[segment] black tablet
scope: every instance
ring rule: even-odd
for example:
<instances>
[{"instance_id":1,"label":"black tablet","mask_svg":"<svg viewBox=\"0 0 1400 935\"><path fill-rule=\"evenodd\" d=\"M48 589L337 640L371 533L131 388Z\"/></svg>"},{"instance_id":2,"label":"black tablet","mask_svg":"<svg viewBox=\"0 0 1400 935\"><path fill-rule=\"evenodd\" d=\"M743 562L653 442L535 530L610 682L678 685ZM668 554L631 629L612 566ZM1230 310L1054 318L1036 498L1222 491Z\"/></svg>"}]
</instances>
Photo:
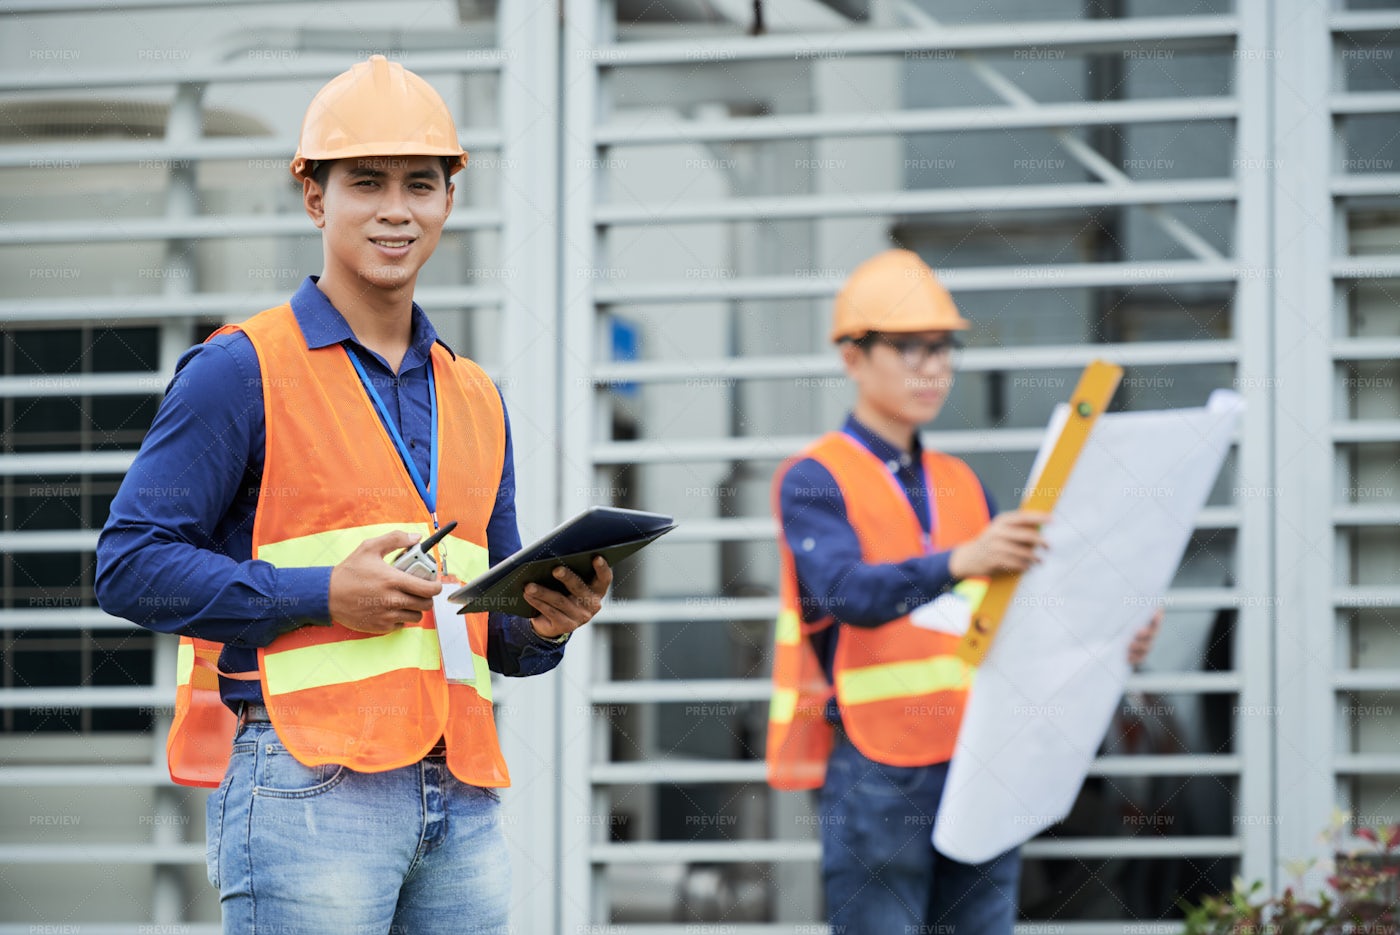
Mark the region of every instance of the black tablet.
<instances>
[{"instance_id":1,"label":"black tablet","mask_svg":"<svg viewBox=\"0 0 1400 935\"><path fill-rule=\"evenodd\" d=\"M536 541L524 547L450 595L449 601L462 605L458 613L502 612L525 617L538 616L538 611L524 599L523 590L528 583L535 583L566 594L568 589L553 576L553 569L561 564L570 568L586 581L592 578L592 558L600 555L612 566L676 527L673 517L655 513L611 507L594 506L575 516Z\"/></svg>"}]
</instances>

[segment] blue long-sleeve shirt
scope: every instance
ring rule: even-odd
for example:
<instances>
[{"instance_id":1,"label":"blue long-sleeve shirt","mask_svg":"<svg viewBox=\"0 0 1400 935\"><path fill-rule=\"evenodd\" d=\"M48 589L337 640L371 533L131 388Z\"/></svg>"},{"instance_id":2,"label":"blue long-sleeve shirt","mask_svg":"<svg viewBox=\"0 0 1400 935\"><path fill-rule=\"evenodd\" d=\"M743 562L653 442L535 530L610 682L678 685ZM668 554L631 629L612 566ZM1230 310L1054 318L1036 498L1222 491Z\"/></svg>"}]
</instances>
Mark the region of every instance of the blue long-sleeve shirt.
<instances>
[{"instance_id":1,"label":"blue long-sleeve shirt","mask_svg":"<svg viewBox=\"0 0 1400 935\"><path fill-rule=\"evenodd\" d=\"M261 367L254 347L245 334L236 331L191 348L181 358L154 421L115 498L97 546L96 597L103 610L152 630L196 637L225 644L219 668L233 673L257 669L256 649L309 620L322 623L329 619L330 567L280 568L252 558L252 533L265 456L265 419ZM360 344L342 316L309 276L289 302L309 349L342 344L356 354L398 426L422 477L430 476L431 411L427 378L431 347L440 340L425 313L414 303L410 344L396 375L381 356ZM554 668L563 656L563 646L537 637L527 619L493 612L489 617L487 657L492 670L510 676L532 676ZM487 528L489 560L493 565L520 548L514 498L513 446L507 417L504 462L497 499ZM221 698L236 711L241 701L261 702L261 687L258 681L220 679Z\"/></svg>"},{"instance_id":2,"label":"blue long-sleeve shirt","mask_svg":"<svg viewBox=\"0 0 1400 935\"><path fill-rule=\"evenodd\" d=\"M783 533L794 560L803 619L809 622L831 616L838 624L871 628L899 618L935 598L956 583L949 570L950 550L930 553L895 563L866 564L857 535L847 519L844 499L830 471L812 458L795 461L781 481L779 495ZM912 452L902 451L864 426L851 415L842 429L883 461L900 484L926 535L933 535L920 439L915 434ZM814 635L813 644L830 680L841 626L834 626ZM996 516L997 504L983 486L989 515Z\"/></svg>"}]
</instances>

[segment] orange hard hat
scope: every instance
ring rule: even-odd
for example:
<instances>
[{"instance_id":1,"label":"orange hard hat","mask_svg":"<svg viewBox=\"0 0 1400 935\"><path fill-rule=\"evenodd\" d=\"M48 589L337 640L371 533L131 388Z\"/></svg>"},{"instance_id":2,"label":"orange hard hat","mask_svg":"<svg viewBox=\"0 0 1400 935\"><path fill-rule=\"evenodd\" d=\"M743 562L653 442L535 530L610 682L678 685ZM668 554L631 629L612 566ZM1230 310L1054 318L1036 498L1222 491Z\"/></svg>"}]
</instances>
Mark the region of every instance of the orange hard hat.
<instances>
[{"instance_id":1,"label":"orange hard hat","mask_svg":"<svg viewBox=\"0 0 1400 935\"><path fill-rule=\"evenodd\" d=\"M449 176L467 165L467 153L460 145L452 116L445 102L430 84L398 63L376 54L332 79L314 96L303 119L297 151L289 169L298 180L309 178L313 162L358 157L413 156L457 157Z\"/></svg>"},{"instance_id":2,"label":"orange hard hat","mask_svg":"<svg viewBox=\"0 0 1400 935\"><path fill-rule=\"evenodd\" d=\"M893 249L881 253L859 265L849 276L835 298L831 340L858 339L869 332L910 332L932 330L966 330L971 324L960 315L948 291L918 255L906 249Z\"/></svg>"}]
</instances>

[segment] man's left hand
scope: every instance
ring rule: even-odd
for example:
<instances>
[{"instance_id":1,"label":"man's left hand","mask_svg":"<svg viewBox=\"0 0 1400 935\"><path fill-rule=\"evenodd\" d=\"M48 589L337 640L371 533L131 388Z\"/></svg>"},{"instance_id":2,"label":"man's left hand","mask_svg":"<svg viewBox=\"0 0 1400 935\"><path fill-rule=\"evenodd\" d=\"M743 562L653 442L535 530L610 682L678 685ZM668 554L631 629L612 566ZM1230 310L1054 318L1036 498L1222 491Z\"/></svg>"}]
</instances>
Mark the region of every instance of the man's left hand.
<instances>
[{"instance_id":1,"label":"man's left hand","mask_svg":"<svg viewBox=\"0 0 1400 935\"><path fill-rule=\"evenodd\" d=\"M1135 634L1128 651L1128 663L1135 668L1143 662L1149 653L1155 641L1159 628L1164 616L1164 610L1160 607L1154 614L1149 623Z\"/></svg>"},{"instance_id":2,"label":"man's left hand","mask_svg":"<svg viewBox=\"0 0 1400 935\"><path fill-rule=\"evenodd\" d=\"M533 584L527 586L524 591L525 600L541 614L531 621L535 633L545 639L556 640L589 622L599 612L604 597L613 580L611 568L600 555L593 558L594 577L591 583L586 582L573 571L562 565L555 568L554 577L568 588L569 594L562 594L551 589Z\"/></svg>"}]
</instances>

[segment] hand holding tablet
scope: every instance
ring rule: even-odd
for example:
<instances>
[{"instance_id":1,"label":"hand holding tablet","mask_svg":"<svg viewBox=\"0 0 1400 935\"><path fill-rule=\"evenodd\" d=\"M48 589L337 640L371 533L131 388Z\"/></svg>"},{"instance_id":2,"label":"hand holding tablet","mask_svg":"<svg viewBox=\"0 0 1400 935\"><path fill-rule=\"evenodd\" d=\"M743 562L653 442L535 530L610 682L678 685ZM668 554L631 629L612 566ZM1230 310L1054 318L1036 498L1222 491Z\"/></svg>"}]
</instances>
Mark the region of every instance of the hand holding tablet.
<instances>
[{"instance_id":1,"label":"hand holding tablet","mask_svg":"<svg viewBox=\"0 0 1400 935\"><path fill-rule=\"evenodd\" d=\"M532 583L566 594L567 588L552 573L557 566L564 565L588 582L593 576L592 559L599 555L612 566L676 527L672 516L612 507L595 506L584 511L501 562L450 595L448 601L461 606L457 613L502 612L524 617L535 617L539 613L523 596L525 585Z\"/></svg>"}]
</instances>

